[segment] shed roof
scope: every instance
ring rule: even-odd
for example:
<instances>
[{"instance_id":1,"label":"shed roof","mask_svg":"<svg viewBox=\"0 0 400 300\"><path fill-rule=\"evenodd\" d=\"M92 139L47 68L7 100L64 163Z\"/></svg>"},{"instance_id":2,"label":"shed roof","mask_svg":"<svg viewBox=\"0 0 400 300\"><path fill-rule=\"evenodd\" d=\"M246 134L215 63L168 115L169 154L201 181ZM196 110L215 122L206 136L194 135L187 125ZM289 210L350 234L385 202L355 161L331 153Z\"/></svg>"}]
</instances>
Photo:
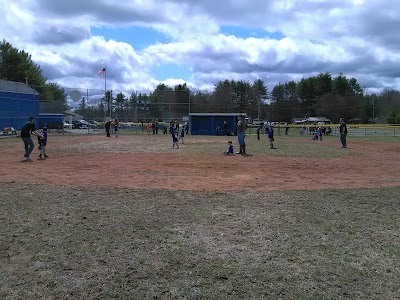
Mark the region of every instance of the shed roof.
<instances>
[{"instance_id":1,"label":"shed roof","mask_svg":"<svg viewBox=\"0 0 400 300\"><path fill-rule=\"evenodd\" d=\"M193 116L237 116L241 115L246 116L248 115L245 113L191 113L188 115Z\"/></svg>"},{"instance_id":2,"label":"shed roof","mask_svg":"<svg viewBox=\"0 0 400 300\"><path fill-rule=\"evenodd\" d=\"M305 122L308 121L304 118L293 118L292 121L295 122Z\"/></svg>"},{"instance_id":3,"label":"shed roof","mask_svg":"<svg viewBox=\"0 0 400 300\"><path fill-rule=\"evenodd\" d=\"M39 95L38 92L33 89L29 86L23 83L18 82L14 82L0 79L0 91L7 92L19 93L28 94L32 94Z\"/></svg>"},{"instance_id":4,"label":"shed roof","mask_svg":"<svg viewBox=\"0 0 400 300\"><path fill-rule=\"evenodd\" d=\"M330 120L325 117L308 117L306 120L309 122L330 122Z\"/></svg>"}]
</instances>

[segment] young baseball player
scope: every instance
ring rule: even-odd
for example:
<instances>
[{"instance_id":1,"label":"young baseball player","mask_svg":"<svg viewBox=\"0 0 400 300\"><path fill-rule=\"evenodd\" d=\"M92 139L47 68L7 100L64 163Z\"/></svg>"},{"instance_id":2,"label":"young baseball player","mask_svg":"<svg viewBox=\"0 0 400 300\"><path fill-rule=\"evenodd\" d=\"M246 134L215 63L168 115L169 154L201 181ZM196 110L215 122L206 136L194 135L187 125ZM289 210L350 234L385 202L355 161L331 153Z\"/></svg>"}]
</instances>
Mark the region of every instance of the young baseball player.
<instances>
[{"instance_id":1,"label":"young baseball player","mask_svg":"<svg viewBox=\"0 0 400 300\"><path fill-rule=\"evenodd\" d=\"M185 126L182 126L181 132L179 138L180 139L181 139L183 145L184 143L185 130Z\"/></svg>"},{"instance_id":2,"label":"young baseball player","mask_svg":"<svg viewBox=\"0 0 400 300\"><path fill-rule=\"evenodd\" d=\"M38 137L38 142L39 144L38 149L40 150L40 154L38 159L41 160L49 157L47 155L46 153L47 139L48 138L47 127L44 127L41 133L42 137Z\"/></svg>"},{"instance_id":3,"label":"young baseball player","mask_svg":"<svg viewBox=\"0 0 400 300\"><path fill-rule=\"evenodd\" d=\"M172 136L173 144L173 148L175 148L175 145L179 150L179 146L178 141L179 141L178 134L178 130L175 125L172 130Z\"/></svg>"},{"instance_id":4,"label":"young baseball player","mask_svg":"<svg viewBox=\"0 0 400 300\"><path fill-rule=\"evenodd\" d=\"M226 152L224 153L227 155L234 155L234 148L232 144L232 141L228 141L228 148Z\"/></svg>"}]
</instances>

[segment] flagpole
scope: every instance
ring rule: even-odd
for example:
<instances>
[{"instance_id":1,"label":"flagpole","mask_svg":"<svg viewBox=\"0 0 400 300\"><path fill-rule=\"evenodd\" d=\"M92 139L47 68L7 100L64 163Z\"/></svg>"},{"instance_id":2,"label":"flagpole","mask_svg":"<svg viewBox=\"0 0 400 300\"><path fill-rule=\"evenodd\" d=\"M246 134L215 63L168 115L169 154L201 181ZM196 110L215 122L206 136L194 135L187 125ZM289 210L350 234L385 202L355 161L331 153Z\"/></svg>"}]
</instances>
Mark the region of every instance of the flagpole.
<instances>
[{"instance_id":1,"label":"flagpole","mask_svg":"<svg viewBox=\"0 0 400 300\"><path fill-rule=\"evenodd\" d=\"M106 65L105 65L103 70L104 70L104 82L105 98L106 101L107 97L107 86L106 81L107 83L106 79L107 81L107 72ZM109 106L110 110L110 114L111 113L111 109Z\"/></svg>"}]
</instances>

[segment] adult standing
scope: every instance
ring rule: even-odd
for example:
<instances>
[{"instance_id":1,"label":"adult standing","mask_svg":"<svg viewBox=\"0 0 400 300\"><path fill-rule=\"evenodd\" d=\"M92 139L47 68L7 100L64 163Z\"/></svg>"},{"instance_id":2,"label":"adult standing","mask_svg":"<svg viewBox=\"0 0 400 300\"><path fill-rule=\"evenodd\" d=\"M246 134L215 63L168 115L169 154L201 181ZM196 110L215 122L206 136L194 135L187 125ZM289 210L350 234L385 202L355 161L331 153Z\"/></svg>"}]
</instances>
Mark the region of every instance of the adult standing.
<instances>
[{"instance_id":1,"label":"adult standing","mask_svg":"<svg viewBox=\"0 0 400 300\"><path fill-rule=\"evenodd\" d=\"M151 126L153 134L156 134L156 126L154 118L151 123Z\"/></svg>"},{"instance_id":2,"label":"adult standing","mask_svg":"<svg viewBox=\"0 0 400 300\"><path fill-rule=\"evenodd\" d=\"M286 124L285 122L285 135L288 135L288 130L289 132L290 127L287 122Z\"/></svg>"},{"instance_id":3,"label":"adult standing","mask_svg":"<svg viewBox=\"0 0 400 300\"><path fill-rule=\"evenodd\" d=\"M187 122L184 123L185 129L185 134L188 135L189 131L189 123Z\"/></svg>"},{"instance_id":4,"label":"adult standing","mask_svg":"<svg viewBox=\"0 0 400 300\"><path fill-rule=\"evenodd\" d=\"M32 115L30 118L29 116L29 121L25 123L21 130L21 137L24 143L25 152L24 156L24 160L27 161L32 161L30 155L34 148L34 143L32 139L31 134L32 134L41 138L44 139L44 136L39 133L36 129L34 121L35 118Z\"/></svg>"},{"instance_id":5,"label":"adult standing","mask_svg":"<svg viewBox=\"0 0 400 300\"><path fill-rule=\"evenodd\" d=\"M158 126L159 124L158 119L155 119L155 134L158 134Z\"/></svg>"},{"instance_id":6,"label":"adult standing","mask_svg":"<svg viewBox=\"0 0 400 300\"><path fill-rule=\"evenodd\" d=\"M258 140L260 140L260 132L262 127L261 122L257 127L256 129L257 139Z\"/></svg>"},{"instance_id":7,"label":"adult standing","mask_svg":"<svg viewBox=\"0 0 400 300\"><path fill-rule=\"evenodd\" d=\"M347 142L346 140L348 131L347 130L347 125L342 117L341 119L340 117L340 125L339 129L340 133L340 139L342 144L342 148L347 148Z\"/></svg>"},{"instance_id":8,"label":"adult standing","mask_svg":"<svg viewBox=\"0 0 400 300\"><path fill-rule=\"evenodd\" d=\"M227 136L228 136L228 125L226 121L224 121L223 125L224 135Z\"/></svg>"},{"instance_id":9,"label":"adult standing","mask_svg":"<svg viewBox=\"0 0 400 300\"><path fill-rule=\"evenodd\" d=\"M112 121L110 120L108 120L105 124L105 129L107 137L108 137L112 136L110 134L111 125Z\"/></svg>"},{"instance_id":10,"label":"adult standing","mask_svg":"<svg viewBox=\"0 0 400 300\"><path fill-rule=\"evenodd\" d=\"M240 147L239 152L236 153L238 154L242 154L246 155L245 135L245 132L247 128L247 125L242 115L239 115L238 118L237 128L237 132L239 147Z\"/></svg>"}]
</instances>

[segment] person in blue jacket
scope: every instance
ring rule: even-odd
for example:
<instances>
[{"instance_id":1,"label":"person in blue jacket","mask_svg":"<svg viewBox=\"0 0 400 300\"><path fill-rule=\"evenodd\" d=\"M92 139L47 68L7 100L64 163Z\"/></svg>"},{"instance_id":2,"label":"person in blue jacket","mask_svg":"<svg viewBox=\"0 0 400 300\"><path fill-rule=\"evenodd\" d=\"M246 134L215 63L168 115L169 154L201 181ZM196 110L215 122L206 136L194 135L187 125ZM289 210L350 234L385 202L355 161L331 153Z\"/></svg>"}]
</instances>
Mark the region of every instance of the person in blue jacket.
<instances>
[{"instance_id":1,"label":"person in blue jacket","mask_svg":"<svg viewBox=\"0 0 400 300\"><path fill-rule=\"evenodd\" d=\"M274 130L273 125L270 125L267 131L267 133L269 141L269 148L272 149L276 149L273 144L274 140Z\"/></svg>"}]
</instances>

